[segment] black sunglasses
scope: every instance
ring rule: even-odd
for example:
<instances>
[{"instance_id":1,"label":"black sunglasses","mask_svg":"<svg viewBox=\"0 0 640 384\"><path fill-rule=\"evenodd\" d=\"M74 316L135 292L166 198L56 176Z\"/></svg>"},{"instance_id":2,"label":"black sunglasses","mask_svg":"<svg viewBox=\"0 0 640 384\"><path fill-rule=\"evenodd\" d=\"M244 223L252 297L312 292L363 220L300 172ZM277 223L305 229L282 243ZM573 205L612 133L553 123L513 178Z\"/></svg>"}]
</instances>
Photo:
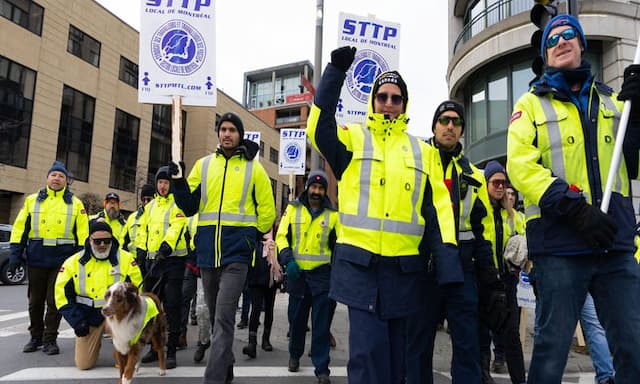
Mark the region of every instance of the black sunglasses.
<instances>
[{"instance_id":1,"label":"black sunglasses","mask_svg":"<svg viewBox=\"0 0 640 384\"><path fill-rule=\"evenodd\" d=\"M577 35L576 29L570 28L558 33L550 36L546 41L546 48L551 48L557 45L559 42L560 37L561 37L566 41L568 41L574 39Z\"/></svg>"},{"instance_id":2,"label":"black sunglasses","mask_svg":"<svg viewBox=\"0 0 640 384\"><path fill-rule=\"evenodd\" d=\"M90 239L97 245L101 245L102 244L107 245L111 244L112 240L112 238L94 238Z\"/></svg>"},{"instance_id":3,"label":"black sunglasses","mask_svg":"<svg viewBox=\"0 0 640 384\"><path fill-rule=\"evenodd\" d=\"M493 180L490 182L495 188L504 187L508 184L507 183L506 180Z\"/></svg>"},{"instance_id":4,"label":"black sunglasses","mask_svg":"<svg viewBox=\"0 0 640 384\"><path fill-rule=\"evenodd\" d=\"M454 127L455 126L461 126L463 122L462 118L458 117L444 116L442 116L438 118L438 122L443 125L446 126L450 123L448 122L453 122Z\"/></svg>"},{"instance_id":5,"label":"black sunglasses","mask_svg":"<svg viewBox=\"0 0 640 384\"><path fill-rule=\"evenodd\" d=\"M378 93L375 95L375 99L376 99L378 103L385 104L386 104L390 96L393 105L399 105L403 102L403 98L402 95L394 94L390 95L386 93L382 92L384 93Z\"/></svg>"}]
</instances>

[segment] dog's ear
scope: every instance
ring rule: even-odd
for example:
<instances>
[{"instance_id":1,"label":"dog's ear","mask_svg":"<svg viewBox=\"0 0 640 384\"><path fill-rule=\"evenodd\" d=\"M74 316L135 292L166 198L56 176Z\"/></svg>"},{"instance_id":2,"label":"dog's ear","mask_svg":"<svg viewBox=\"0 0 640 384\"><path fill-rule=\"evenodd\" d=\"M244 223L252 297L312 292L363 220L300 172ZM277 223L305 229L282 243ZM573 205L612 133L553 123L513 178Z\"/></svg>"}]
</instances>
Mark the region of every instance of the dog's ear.
<instances>
[{"instance_id":1,"label":"dog's ear","mask_svg":"<svg viewBox=\"0 0 640 384\"><path fill-rule=\"evenodd\" d=\"M126 296L127 302L131 305L129 306L134 306L138 301L138 291L136 287L132 284L128 283L126 286Z\"/></svg>"}]
</instances>

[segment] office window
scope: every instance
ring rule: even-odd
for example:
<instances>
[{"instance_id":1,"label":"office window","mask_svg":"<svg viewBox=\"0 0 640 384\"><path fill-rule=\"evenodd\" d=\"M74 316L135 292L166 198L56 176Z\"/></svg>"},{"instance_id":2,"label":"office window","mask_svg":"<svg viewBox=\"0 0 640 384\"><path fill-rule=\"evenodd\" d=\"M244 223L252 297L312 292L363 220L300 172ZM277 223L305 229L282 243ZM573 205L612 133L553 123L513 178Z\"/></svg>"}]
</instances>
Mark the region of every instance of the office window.
<instances>
[{"instance_id":1,"label":"office window","mask_svg":"<svg viewBox=\"0 0 640 384\"><path fill-rule=\"evenodd\" d=\"M69 31L67 51L93 65L99 67L101 43L70 24Z\"/></svg>"},{"instance_id":2,"label":"office window","mask_svg":"<svg viewBox=\"0 0 640 384\"><path fill-rule=\"evenodd\" d=\"M152 125L150 146L147 182L155 185L155 175L159 167L167 165L171 159L171 142L172 130L171 126L172 116L172 105L153 105ZM181 153L182 158L184 154L184 140L187 118L187 113L182 110L182 123L181 140L182 144Z\"/></svg>"},{"instance_id":3,"label":"office window","mask_svg":"<svg viewBox=\"0 0 640 384\"><path fill-rule=\"evenodd\" d=\"M0 163L26 168L34 99L34 94L36 78L36 72L4 57L0 56Z\"/></svg>"},{"instance_id":4,"label":"office window","mask_svg":"<svg viewBox=\"0 0 640 384\"><path fill-rule=\"evenodd\" d=\"M280 124L293 123L299 122L301 119L301 112L300 108L290 108L286 109L276 110L276 124Z\"/></svg>"},{"instance_id":5,"label":"office window","mask_svg":"<svg viewBox=\"0 0 640 384\"><path fill-rule=\"evenodd\" d=\"M507 131L508 121L507 117L510 116L510 106L508 102L508 90L507 71L503 70L495 73L490 76L487 87L488 91L489 133L494 133L500 131Z\"/></svg>"},{"instance_id":6,"label":"office window","mask_svg":"<svg viewBox=\"0 0 640 384\"><path fill-rule=\"evenodd\" d=\"M269 178L270 180L272 191L272 192L274 199L274 201L277 195L276 190L277 192L277 180L273 179L274 178Z\"/></svg>"},{"instance_id":7,"label":"office window","mask_svg":"<svg viewBox=\"0 0 640 384\"><path fill-rule=\"evenodd\" d=\"M111 161L111 166L109 182L109 187L132 192L135 192L136 181L137 159L140 119L121 110L116 109L115 122L113 138L113 145Z\"/></svg>"},{"instance_id":8,"label":"office window","mask_svg":"<svg viewBox=\"0 0 640 384\"><path fill-rule=\"evenodd\" d=\"M487 135L487 128L486 117L487 113L486 108L486 94L484 86L485 85L484 81L478 81L472 85L471 102L470 125L472 129L471 133L471 137L474 142L479 140Z\"/></svg>"},{"instance_id":9,"label":"office window","mask_svg":"<svg viewBox=\"0 0 640 384\"><path fill-rule=\"evenodd\" d=\"M75 179L88 182L91 149L95 107L95 98L92 97L65 85L63 91L60 121L57 149L57 159L65 163L68 170L73 173Z\"/></svg>"},{"instance_id":10,"label":"office window","mask_svg":"<svg viewBox=\"0 0 640 384\"><path fill-rule=\"evenodd\" d=\"M137 89L138 87L138 65L135 63L122 56L121 55L120 60L119 78L120 80Z\"/></svg>"},{"instance_id":11,"label":"office window","mask_svg":"<svg viewBox=\"0 0 640 384\"><path fill-rule=\"evenodd\" d=\"M285 184L282 185L281 205L281 215L285 211L289 201L289 197L290 191L289 186Z\"/></svg>"},{"instance_id":12,"label":"office window","mask_svg":"<svg viewBox=\"0 0 640 384\"><path fill-rule=\"evenodd\" d=\"M0 15L39 36L41 35L44 10L41 6L30 0L0 0Z\"/></svg>"},{"instance_id":13,"label":"office window","mask_svg":"<svg viewBox=\"0 0 640 384\"><path fill-rule=\"evenodd\" d=\"M264 141L261 140L260 143L260 157L264 157L264 151L265 145Z\"/></svg>"},{"instance_id":14,"label":"office window","mask_svg":"<svg viewBox=\"0 0 640 384\"><path fill-rule=\"evenodd\" d=\"M270 149L270 153L269 160L274 163L277 164L278 164L279 158L279 154L278 150L277 150L272 147Z\"/></svg>"}]
</instances>

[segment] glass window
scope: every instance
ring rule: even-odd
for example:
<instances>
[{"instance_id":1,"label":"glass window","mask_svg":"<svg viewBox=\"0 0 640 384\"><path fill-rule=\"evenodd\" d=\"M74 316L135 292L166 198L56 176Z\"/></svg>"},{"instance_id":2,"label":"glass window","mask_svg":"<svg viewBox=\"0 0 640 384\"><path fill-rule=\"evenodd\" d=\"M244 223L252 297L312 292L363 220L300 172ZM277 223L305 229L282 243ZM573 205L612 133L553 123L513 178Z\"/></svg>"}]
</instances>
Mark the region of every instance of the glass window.
<instances>
[{"instance_id":1,"label":"glass window","mask_svg":"<svg viewBox=\"0 0 640 384\"><path fill-rule=\"evenodd\" d=\"M487 114L485 90L483 81L478 81L472 86L471 109L470 127L472 128L471 135L471 140L474 142L479 140L487 135L487 125L486 118Z\"/></svg>"},{"instance_id":2,"label":"glass window","mask_svg":"<svg viewBox=\"0 0 640 384\"><path fill-rule=\"evenodd\" d=\"M260 143L260 157L264 157L264 151L265 145L264 141L261 140Z\"/></svg>"},{"instance_id":3,"label":"glass window","mask_svg":"<svg viewBox=\"0 0 640 384\"><path fill-rule=\"evenodd\" d=\"M273 84L270 79L266 80L261 80L251 83L250 86L251 108L264 108L272 106L274 101L273 96Z\"/></svg>"},{"instance_id":4,"label":"glass window","mask_svg":"<svg viewBox=\"0 0 640 384\"><path fill-rule=\"evenodd\" d=\"M0 163L26 168L34 99L36 72L6 58L0 55Z\"/></svg>"},{"instance_id":5,"label":"glass window","mask_svg":"<svg viewBox=\"0 0 640 384\"><path fill-rule=\"evenodd\" d=\"M278 164L279 158L279 154L278 150L277 150L272 147L270 149L270 155L269 157L270 161L276 164Z\"/></svg>"},{"instance_id":6,"label":"glass window","mask_svg":"<svg viewBox=\"0 0 640 384\"><path fill-rule=\"evenodd\" d=\"M277 181L275 179L271 178L270 178L271 188L272 188L272 192L274 199L275 199L277 195L276 190L277 192Z\"/></svg>"},{"instance_id":7,"label":"glass window","mask_svg":"<svg viewBox=\"0 0 640 384\"><path fill-rule=\"evenodd\" d=\"M137 89L138 87L138 65L135 63L122 56L121 55L120 60L119 79Z\"/></svg>"},{"instance_id":8,"label":"glass window","mask_svg":"<svg viewBox=\"0 0 640 384\"><path fill-rule=\"evenodd\" d=\"M299 122L301 119L301 112L300 108L290 108L288 109L282 109L276 111L276 124L282 124Z\"/></svg>"},{"instance_id":9,"label":"glass window","mask_svg":"<svg viewBox=\"0 0 640 384\"><path fill-rule=\"evenodd\" d=\"M136 181L137 159L140 119L121 110L116 109L111 166L109 184L110 187L132 192L135 192Z\"/></svg>"},{"instance_id":10,"label":"glass window","mask_svg":"<svg viewBox=\"0 0 640 384\"><path fill-rule=\"evenodd\" d=\"M153 105L153 111L148 171L147 182L155 185L155 174L159 167L167 165L171 159L172 113L172 105ZM187 119L187 113L182 110L182 123L181 142L184 143L184 137ZM182 156L184 153L184 144L181 148Z\"/></svg>"},{"instance_id":11,"label":"glass window","mask_svg":"<svg viewBox=\"0 0 640 384\"><path fill-rule=\"evenodd\" d=\"M42 31L42 25L44 9L41 6L30 0L0 0L0 15L28 30L40 36Z\"/></svg>"},{"instance_id":12,"label":"glass window","mask_svg":"<svg viewBox=\"0 0 640 384\"><path fill-rule=\"evenodd\" d=\"M289 197L290 191L289 186L285 184L284 183L282 188L281 205L281 214L285 211L289 201Z\"/></svg>"},{"instance_id":13,"label":"glass window","mask_svg":"<svg viewBox=\"0 0 640 384\"><path fill-rule=\"evenodd\" d=\"M529 90L529 83L535 76L531 68L531 64L529 62L525 62L520 64L514 65L512 72L511 84L512 92L512 100L511 105L515 105L515 104L520 97Z\"/></svg>"},{"instance_id":14,"label":"glass window","mask_svg":"<svg viewBox=\"0 0 640 384\"><path fill-rule=\"evenodd\" d=\"M88 182L91 149L95 107L95 98L92 97L65 85L63 91L59 131L57 149L57 159L65 163L66 167L73 173L75 179Z\"/></svg>"},{"instance_id":15,"label":"glass window","mask_svg":"<svg viewBox=\"0 0 640 384\"><path fill-rule=\"evenodd\" d=\"M68 44L67 51L93 65L97 67L99 66L101 43L70 24L69 29Z\"/></svg>"},{"instance_id":16,"label":"glass window","mask_svg":"<svg viewBox=\"0 0 640 384\"><path fill-rule=\"evenodd\" d=\"M507 84L507 79L506 70L504 70L492 75L488 83L488 91L489 133L493 133L507 129L508 121L508 117L510 114L510 107L508 103Z\"/></svg>"}]
</instances>

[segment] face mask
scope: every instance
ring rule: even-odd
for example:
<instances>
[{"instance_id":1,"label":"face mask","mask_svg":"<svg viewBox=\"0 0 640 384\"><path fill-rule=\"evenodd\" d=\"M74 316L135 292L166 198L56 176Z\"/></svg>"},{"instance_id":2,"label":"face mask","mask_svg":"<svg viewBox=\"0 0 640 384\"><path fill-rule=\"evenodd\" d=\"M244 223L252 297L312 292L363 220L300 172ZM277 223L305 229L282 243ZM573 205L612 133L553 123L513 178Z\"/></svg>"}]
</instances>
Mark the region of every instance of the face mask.
<instances>
[{"instance_id":1,"label":"face mask","mask_svg":"<svg viewBox=\"0 0 640 384\"><path fill-rule=\"evenodd\" d=\"M99 252L96 248L92 246L92 253L95 258L100 260L104 260L108 258L110 253L111 247L111 245L109 245L109 247L103 252Z\"/></svg>"}]
</instances>

